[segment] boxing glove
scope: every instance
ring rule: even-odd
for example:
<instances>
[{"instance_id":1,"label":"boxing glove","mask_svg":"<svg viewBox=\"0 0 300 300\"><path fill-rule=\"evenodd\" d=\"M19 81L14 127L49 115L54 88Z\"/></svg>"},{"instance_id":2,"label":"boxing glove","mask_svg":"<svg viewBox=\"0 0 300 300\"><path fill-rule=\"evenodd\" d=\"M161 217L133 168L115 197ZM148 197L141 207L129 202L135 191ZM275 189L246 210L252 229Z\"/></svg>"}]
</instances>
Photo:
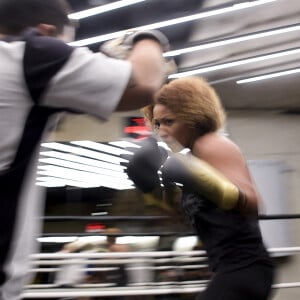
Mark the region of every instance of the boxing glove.
<instances>
[{"instance_id":1,"label":"boxing glove","mask_svg":"<svg viewBox=\"0 0 300 300\"><path fill-rule=\"evenodd\" d=\"M149 30L145 31L129 31L124 35L120 37L106 42L100 47L100 51L106 55L113 58L122 59L126 59L128 56L134 44L138 41L144 39L153 39L157 41L161 44L163 52L168 51L170 47L168 39L164 34L157 30ZM171 58L165 58L165 74L169 75L177 72L177 66L175 60Z\"/></svg>"},{"instance_id":2,"label":"boxing glove","mask_svg":"<svg viewBox=\"0 0 300 300\"><path fill-rule=\"evenodd\" d=\"M165 51L169 50L169 42L167 37L161 32L157 30L153 30L137 31L133 30L129 31L122 36L118 38L105 42L100 48L101 52L102 52L108 56L115 58L122 59L126 59L128 56L135 43L143 39L152 39L158 41L162 47L162 50Z\"/></svg>"},{"instance_id":3,"label":"boxing glove","mask_svg":"<svg viewBox=\"0 0 300 300\"><path fill-rule=\"evenodd\" d=\"M140 141L142 142L137 143L138 148L126 148L127 151L132 152L132 155L127 154L123 154L120 156L128 161L122 164L127 167L126 172L128 176L140 190L144 193L148 193L154 190L156 186L160 186L160 179L158 175L158 171L166 159L168 155L167 151L163 148L158 146L157 141L152 137Z\"/></svg>"},{"instance_id":4,"label":"boxing glove","mask_svg":"<svg viewBox=\"0 0 300 300\"><path fill-rule=\"evenodd\" d=\"M229 210L235 208L239 202L245 199L244 194L222 174L207 163L197 157L190 155L185 155L180 153L176 153L168 158L161 169L162 175L162 183L167 186L175 182L182 184L187 191L197 194L215 203L220 208L224 210Z\"/></svg>"}]
</instances>

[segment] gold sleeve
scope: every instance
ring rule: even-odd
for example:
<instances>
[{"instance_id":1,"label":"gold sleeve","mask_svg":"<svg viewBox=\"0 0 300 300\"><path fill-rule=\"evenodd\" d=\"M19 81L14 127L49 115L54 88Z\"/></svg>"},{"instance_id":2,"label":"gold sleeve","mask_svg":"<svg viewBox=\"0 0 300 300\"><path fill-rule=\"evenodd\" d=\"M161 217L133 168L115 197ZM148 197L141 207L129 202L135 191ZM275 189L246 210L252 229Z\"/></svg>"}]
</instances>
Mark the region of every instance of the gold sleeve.
<instances>
[{"instance_id":1,"label":"gold sleeve","mask_svg":"<svg viewBox=\"0 0 300 300\"><path fill-rule=\"evenodd\" d=\"M235 208L238 204L241 196L241 192L237 186L230 181L220 172L204 161L194 156L186 156L178 153L177 157L182 163L191 176L192 180L190 183L195 191L202 195L207 199L215 203L219 207L224 210L229 210Z\"/></svg>"}]
</instances>

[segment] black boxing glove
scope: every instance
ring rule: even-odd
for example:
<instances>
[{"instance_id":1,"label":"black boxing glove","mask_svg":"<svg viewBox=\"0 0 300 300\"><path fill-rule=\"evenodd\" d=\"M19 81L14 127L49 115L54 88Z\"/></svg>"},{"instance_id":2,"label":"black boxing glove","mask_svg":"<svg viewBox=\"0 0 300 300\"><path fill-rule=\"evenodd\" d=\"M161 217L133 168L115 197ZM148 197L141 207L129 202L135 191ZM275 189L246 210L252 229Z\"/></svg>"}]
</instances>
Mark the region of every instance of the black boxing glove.
<instances>
[{"instance_id":1,"label":"black boxing glove","mask_svg":"<svg viewBox=\"0 0 300 300\"><path fill-rule=\"evenodd\" d=\"M166 150L158 145L156 140L152 137L145 139L136 144L141 147L138 148L132 147L124 149L133 153L132 155L128 154L122 154L121 157L129 161L121 164L126 166L126 172L128 176L140 190L144 193L148 193L154 190L158 186L160 186L160 179L158 175L158 171L168 156L168 154Z\"/></svg>"}]
</instances>

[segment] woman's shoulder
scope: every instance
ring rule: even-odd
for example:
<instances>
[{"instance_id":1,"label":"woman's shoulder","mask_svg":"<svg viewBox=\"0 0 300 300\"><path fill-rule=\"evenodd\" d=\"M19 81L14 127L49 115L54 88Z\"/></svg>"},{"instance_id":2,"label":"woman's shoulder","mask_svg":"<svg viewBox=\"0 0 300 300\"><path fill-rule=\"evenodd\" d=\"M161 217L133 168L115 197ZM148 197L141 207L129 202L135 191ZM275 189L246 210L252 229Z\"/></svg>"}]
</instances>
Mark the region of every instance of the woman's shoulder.
<instances>
[{"instance_id":1,"label":"woman's shoulder","mask_svg":"<svg viewBox=\"0 0 300 300\"><path fill-rule=\"evenodd\" d=\"M227 150L231 152L234 151L240 152L239 147L230 139L223 133L221 132L212 132L214 133L209 133L204 135L197 138L193 146L192 152L196 154L204 155L208 153L213 153L217 152L224 151L226 152Z\"/></svg>"}]
</instances>

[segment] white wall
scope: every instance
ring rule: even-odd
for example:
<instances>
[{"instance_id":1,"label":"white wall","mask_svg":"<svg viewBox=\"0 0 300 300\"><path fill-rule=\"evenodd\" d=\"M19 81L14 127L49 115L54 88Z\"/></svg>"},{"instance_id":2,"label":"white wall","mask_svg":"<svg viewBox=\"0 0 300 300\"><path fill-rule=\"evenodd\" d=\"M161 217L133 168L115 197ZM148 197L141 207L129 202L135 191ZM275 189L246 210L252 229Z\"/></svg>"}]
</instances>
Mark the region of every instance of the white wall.
<instances>
[{"instance_id":1,"label":"white wall","mask_svg":"<svg viewBox=\"0 0 300 300\"><path fill-rule=\"evenodd\" d=\"M247 160L269 160L281 162L286 166L286 169L282 184L286 187L286 195L281 199L285 204L285 213L300 213L300 199L299 201L300 190L300 115L286 115L273 111L230 111L228 114L228 125L227 129L231 137L241 148ZM278 262L277 277L275 281L279 283L296 282L300 282L300 253L291 256L289 259ZM296 288L276 289L273 299L278 300L296 300L300 299L300 287ZM289 233L291 238L289 246L300 246L300 238L299 234L300 228L300 219L285 221L289 229ZM274 228L274 235L279 234ZM278 189L275 185L273 189Z\"/></svg>"}]
</instances>

